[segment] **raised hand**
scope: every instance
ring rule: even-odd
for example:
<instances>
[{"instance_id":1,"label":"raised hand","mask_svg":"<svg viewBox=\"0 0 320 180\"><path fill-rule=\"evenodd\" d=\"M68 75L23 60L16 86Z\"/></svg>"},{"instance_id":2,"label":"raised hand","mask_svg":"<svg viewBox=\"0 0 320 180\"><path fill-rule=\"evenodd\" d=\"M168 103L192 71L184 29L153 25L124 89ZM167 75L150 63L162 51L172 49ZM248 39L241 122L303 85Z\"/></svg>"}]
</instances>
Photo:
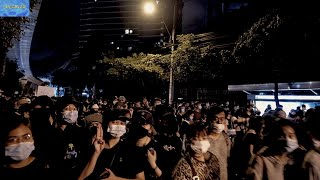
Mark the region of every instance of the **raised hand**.
<instances>
[{"instance_id":1,"label":"raised hand","mask_svg":"<svg viewBox=\"0 0 320 180\"><path fill-rule=\"evenodd\" d=\"M151 163L149 164L156 163L157 157L156 151L153 149L148 149L147 153L148 161Z\"/></svg>"},{"instance_id":2,"label":"raised hand","mask_svg":"<svg viewBox=\"0 0 320 180\"><path fill-rule=\"evenodd\" d=\"M116 180L117 178L118 177L114 175L114 174L110 169L106 168L105 169L105 170L100 176L102 180Z\"/></svg>"},{"instance_id":3,"label":"raised hand","mask_svg":"<svg viewBox=\"0 0 320 180\"><path fill-rule=\"evenodd\" d=\"M103 130L101 125L97 127L97 132L96 137L93 144L94 144L95 149L95 153L99 153L100 154L104 148L105 146L105 142L103 138Z\"/></svg>"}]
</instances>

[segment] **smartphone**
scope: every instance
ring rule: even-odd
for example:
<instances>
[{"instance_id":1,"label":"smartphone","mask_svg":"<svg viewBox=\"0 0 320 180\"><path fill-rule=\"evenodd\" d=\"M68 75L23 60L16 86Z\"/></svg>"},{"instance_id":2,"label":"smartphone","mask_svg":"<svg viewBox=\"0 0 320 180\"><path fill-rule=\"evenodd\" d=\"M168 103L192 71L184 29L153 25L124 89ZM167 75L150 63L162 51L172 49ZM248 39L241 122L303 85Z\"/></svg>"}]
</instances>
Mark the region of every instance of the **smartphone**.
<instances>
[{"instance_id":1,"label":"smartphone","mask_svg":"<svg viewBox=\"0 0 320 180\"><path fill-rule=\"evenodd\" d=\"M149 152L150 151L152 155L154 155L154 151L155 153L154 148L149 148Z\"/></svg>"},{"instance_id":2,"label":"smartphone","mask_svg":"<svg viewBox=\"0 0 320 180\"><path fill-rule=\"evenodd\" d=\"M105 175L99 176L99 179L104 179L109 177L110 175L109 171L108 173L103 174Z\"/></svg>"}]
</instances>

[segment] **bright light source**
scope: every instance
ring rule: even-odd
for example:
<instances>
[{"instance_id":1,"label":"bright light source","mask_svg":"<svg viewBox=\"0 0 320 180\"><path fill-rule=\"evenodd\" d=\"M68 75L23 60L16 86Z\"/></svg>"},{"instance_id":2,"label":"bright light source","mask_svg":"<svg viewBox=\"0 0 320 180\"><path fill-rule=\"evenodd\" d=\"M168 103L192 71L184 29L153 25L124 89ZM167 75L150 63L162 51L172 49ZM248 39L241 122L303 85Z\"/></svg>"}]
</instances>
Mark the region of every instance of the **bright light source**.
<instances>
[{"instance_id":1,"label":"bright light source","mask_svg":"<svg viewBox=\"0 0 320 180\"><path fill-rule=\"evenodd\" d=\"M155 11L155 7L154 3L150 2L146 2L144 5L144 12L147 14L151 14Z\"/></svg>"},{"instance_id":2,"label":"bright light source","mask_svg":"<svg viewBox=\"0 0 320 180\"><path fill-rule=\"evenodd\" d=\"M114 44L113 40L110 44L114 45L112 44Z\"/></svg>"},{"instance_id":3,"label":"bright light source","mask_svg":"<svg viewBox=\"0 0 320 180\"><path fill-rule=\"evenodd\" d=\"M320 96L310 95L306 96L302 95L280 95L278 96L279 100L298 100L303 101L301 100L314 101L318 101L320 100ZM272 95L256 95L255 98L257 100L274 100L274 96Z\"/></svg>"},{"instance_id":4,"label":"bright light source","mask_svg":"<svg viewBox=\"0 0 320 180\"><path fill-rule=\"evenodd\" d=\"M129 29L125 29L125 34L129 34L130 30L129 32Z\"/></svg>"},{"instance_id":5,"label":"bright light source","mask_svg":"<svg viewBox=\"0 0 320 180\"><path fill-rule=\"evenodd\" d=\"M130 29L129 32L129 34L133 34L133 30Z\"/></svg>"}]
</instances>

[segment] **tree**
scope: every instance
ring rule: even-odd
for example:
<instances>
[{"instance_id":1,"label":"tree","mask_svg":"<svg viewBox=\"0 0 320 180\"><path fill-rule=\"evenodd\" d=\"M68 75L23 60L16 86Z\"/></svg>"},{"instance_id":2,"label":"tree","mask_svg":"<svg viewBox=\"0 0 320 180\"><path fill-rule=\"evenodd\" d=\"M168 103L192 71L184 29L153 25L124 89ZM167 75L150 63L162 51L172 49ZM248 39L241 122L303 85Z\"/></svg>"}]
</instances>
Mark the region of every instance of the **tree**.
<instances>
[{"instance_id":1,"label":"tree","mask_svg":"<svg viewBox=\"0 0 320 180\"><path fill-rule=\"evenodd\" d=\"M197 45L198 42L193 34L188 34L184 35L179 35L177 38L178 43L178 47L174 54L175 80L180 83L189 84L194 84L204 82L208 82L218 81L224 77L224 71L225 65L232 63L236 63L232 58L230 51L217 49L214 44L209 44L201 47L201 44Z\"/></svg>"},{"instance_id":2,"label":"tree","mask_svg":"<svg viewBox=\"0 0 320 180\"><path fill-rule=\"evenodd\" d=\"M21 28L21 25L28 22L30 20L26 17L0 17L0 66L2 67L0 70L0 78L2 82L2 86L3 84L12 83L13 78L17 76L15 75L19 75L22 76L21 72L18 72L18 68L15 60L10 60L14 62L8 62L10 61L6 58L6 54L8 50L9 47L10 49L13 45L14 40L19 40L21 35L23 32ZM37 0L31 0L30 3L30 10L31 12L37 2ZM18 82L19 77L17 77L14 81ZM15 62L16 65L11 64ZM17 86L13 86L11 87L15 87ZM5 81L8 80L7 82ZM6 87L1 87L4 88Z\"/></svg>"},{"instance_id":3,"label":"tree","mask_svg":"<svg viewBox=\"0 0 320 180\"><path fill-rule=\"evenodd\" d=\"M171 54L146 54L142 53L122 58L115 58L109 51L103 54L104 58L96 61L85 61L76 64L76 70L74 72L81 81L83 87L86 85L93 86L94 84L99 88L108 88L111 92L111 87L105 87L108 82L113 82L111 83L118 87L123 86L126 84L130 84L145 93L149 93L156 90L159 94L165 92L164 89L167 89L169 81L170 60ZM183 88L189 88L209 86L214 85L218 83L209 83L223 78L225 66L236 62L232 57L230 51L217 49L213 44L208 44L204 45L200 44L193 34L177 35L177 49L173 52L174 58L174 79L177 86ZM62 81L66 83L65 75L55 76L58 77L62 77ZM148 88L153 88L152 90L148 90ZM54 82L58 82L56 79Z\"/></svg>"},{"instance_id":4,"label":"tree","mask_svg":"<svg viewBox=\"0 0 320 180\"><path fill-rule=\"evenodd\" d=\"M17 68L17 63L13 61L8 61L7 59L6 69L7 69L5 74L0 78L0 89L1 89L7 92L12 93L17 90L21 90L21 88L19 82L19 78L21 78L23 74L22 73L22 72L17 71L18 67Z\"/></svg>"},{"instance_id":5,"label":"tree","mask_svg":"<svg viewBox=\"0 0 320 180\"><path fill-rule=\"evenodd\" d=\"M13 40L19 40L21 34L23 33L20 26L25 23L28 22L29 19L26 17L0 17L0 56L2 60L4 56L8 49L9 48L13 46ZM30 11L32 11L33 7L36 5L37 1L38 0L30 0Z\"/></svg>"},{"instance_id":6,"label":"tree","mask_svg":"<svg viewBox=\"0 0 320 180\"><path fill-rule=\"evenodd\" d=\"M302 15L298 14L294 11L286 9L273 9L253 24L251 28L241 36L237 42L232 54L236 59L246 66L242 71L245 71L244 76L254 82L274 82L276 88L278 87L277 83L282 81L287 82L292 82L302 80L310 80L313 78L300 75L310 71L314 63L314 59L319 57L318 53L313 49L319 49L318 41L320 40L318 34L320 26L319 19L320 16L311 13ZM275 93L275 97L277 105L279 104L277 96L279 94ZM276 93L278 89L275 89Z\"/></svg>"}]
</instances>

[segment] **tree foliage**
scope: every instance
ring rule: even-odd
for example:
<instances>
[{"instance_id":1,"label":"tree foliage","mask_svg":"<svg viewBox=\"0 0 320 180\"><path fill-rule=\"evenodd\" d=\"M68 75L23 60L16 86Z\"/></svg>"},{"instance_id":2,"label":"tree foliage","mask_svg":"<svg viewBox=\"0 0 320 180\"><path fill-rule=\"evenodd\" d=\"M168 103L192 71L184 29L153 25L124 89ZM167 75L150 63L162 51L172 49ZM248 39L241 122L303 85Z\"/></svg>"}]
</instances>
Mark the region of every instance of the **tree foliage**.
<instances>
[{"instance_id":1,"label":"tree foliage","mask_svg":"<svg viewBox=\"0 0 320 180\"><path fill-rule=\"evenodd\" d=\"M187 83L202 80L213 80L222 77L223 71L223 65L234 62L235 61L231 61L231 52L226 50L216 50L213 45L209 45L202 47L194 45L195 39L195 35L191 34L177 35L177 43L178 45L176 49L173 53L173 66L174 78L176 82ZM169 80L169 74L171 54L167 54L163 55L159 54L145 54L142 53L138 54L133 54L132 56L124 58L113 58L115 59L106 58L100 62L99 67L108 64L106 69L107 73L105 75L113 77L117 77L123 79L135 76L134 74L143 72L150 75L143 78L154 77L167 81Z\"/></svg>"},{"instance_id":2,"label":"tree foliage","mask_svg":"<svg viewBox=\"0 0 320 180\"><path fill-rule=\"evenodd\" d=\"M267 48L268 43L271 39L271 38L275 36L285 21L283 17L281 17L277 11L274 11L261 18L255 23L252 26L248 31L241 35L239 39L236 43L235 47L233 51L233 56L239 61L243 63L253 60L257 60L257 58L261 58L267 55L266 53L268 53Z\"/></svg>"},{"instance_id":3,"label":"tree foliage","mask_svg":"<svg viewBox=\"0 0 320 180\"><path fill-rule=\"evenodd\" d=\"M13 40L19 40L21 34L23 33L20 26L25 23L29 21L30 20L26 17L0 17L0 52L2 56L4 56L7 49L13 46ZM32 11L32 10L38 1L36 0L31 0L30 3L30 11Z\"/></svg>"},{"instance_id":4,"label":"tree foliage","mask_svg":"<svg viewBox=\"0 0 320 180\"><path fill-rule=\"evenodd\" d=\"M214 45L210 45L201 46L197 45L195 35L191 34L177 35L177 45L172 55L171 53L165 54L146 54L142 53L120 58L115 58L110 52L106 52L103 59L92 61L83 61L87 63L77 67L77 77L82 79L81 83L91 86L95 84L101 87L105 86L106 82L113 82L111 83L120 82L131 83L143 89L150 87L168 88L171 61L171 57L173 57L173 64L174 80L176 85L189 86L202 82L208 82L221 79L223 76L225 65L231 64L236 62L232 57L230 51L216 49ZM207 85L208 84L200 84L200 86Z\"/></svg>"},{"instance_id":5,"label":"tree foliage","mask_svg":"<svg viewBox=\"0 0 320 180\"><path fill-rule=\"evenodd\" d=\"M253 79L253 81L263 81L267 82L280 81L305 81L308 77L300 75L310 71L313 68L314 60L320 58L316 50L320 48L318 42L320 39L319 33L320 27L319 15L311 13L302 14L292 11L281 9L274 9L254 23L251 28L240 37L232 53L235 59L246 65L246 69L242 69L245 71L251 71L251 77L249 73L245 74L245 77ZM309 80L313 79L309 76Z\"/></svg>"},{"instance_id":6,"label":"tree foliage","mask_svg":"<svg viewBox=\"0 0 320 180\"><path fill-rule=\"evenodd\" d=\"M0 65L1 67L0 72L1 72L0 79L2 85L6 85L6 87L2 87L3 89L7 89L18 88L19 84L18 79L23 75L22 73L18 71L17 63L13 60L9 61L10 60L6 58L6 54L8 50L9 47L10 49L13 45L14 40L18 40L19 42L20 37L23 33L21 26L23 24L29 22L29 18L27 17L0 17ZM32 10L38 1L36 0L30 0L30 11L33 11ZM10 85L7 84L9 83Z\"/></svg>"},{"instance_id":7,"label":"tree foliage","mask_svg":"<svg viewBox=\"0 0 320 180\"><path fill-rule=\"evenodd\" d=\"M231 56L231 52L227 50L216 49L214 45L210 44L203 47L201 46L195 45L196 40L194 34L189 34L185 35L181 35L176 38L179 44L177 49L174 53L174 70L175 79L179 82L190 83L200 81L210 81L217 80L223 77L225 65L232 63L236 63Z\"/></svg>"}]
</instances>

